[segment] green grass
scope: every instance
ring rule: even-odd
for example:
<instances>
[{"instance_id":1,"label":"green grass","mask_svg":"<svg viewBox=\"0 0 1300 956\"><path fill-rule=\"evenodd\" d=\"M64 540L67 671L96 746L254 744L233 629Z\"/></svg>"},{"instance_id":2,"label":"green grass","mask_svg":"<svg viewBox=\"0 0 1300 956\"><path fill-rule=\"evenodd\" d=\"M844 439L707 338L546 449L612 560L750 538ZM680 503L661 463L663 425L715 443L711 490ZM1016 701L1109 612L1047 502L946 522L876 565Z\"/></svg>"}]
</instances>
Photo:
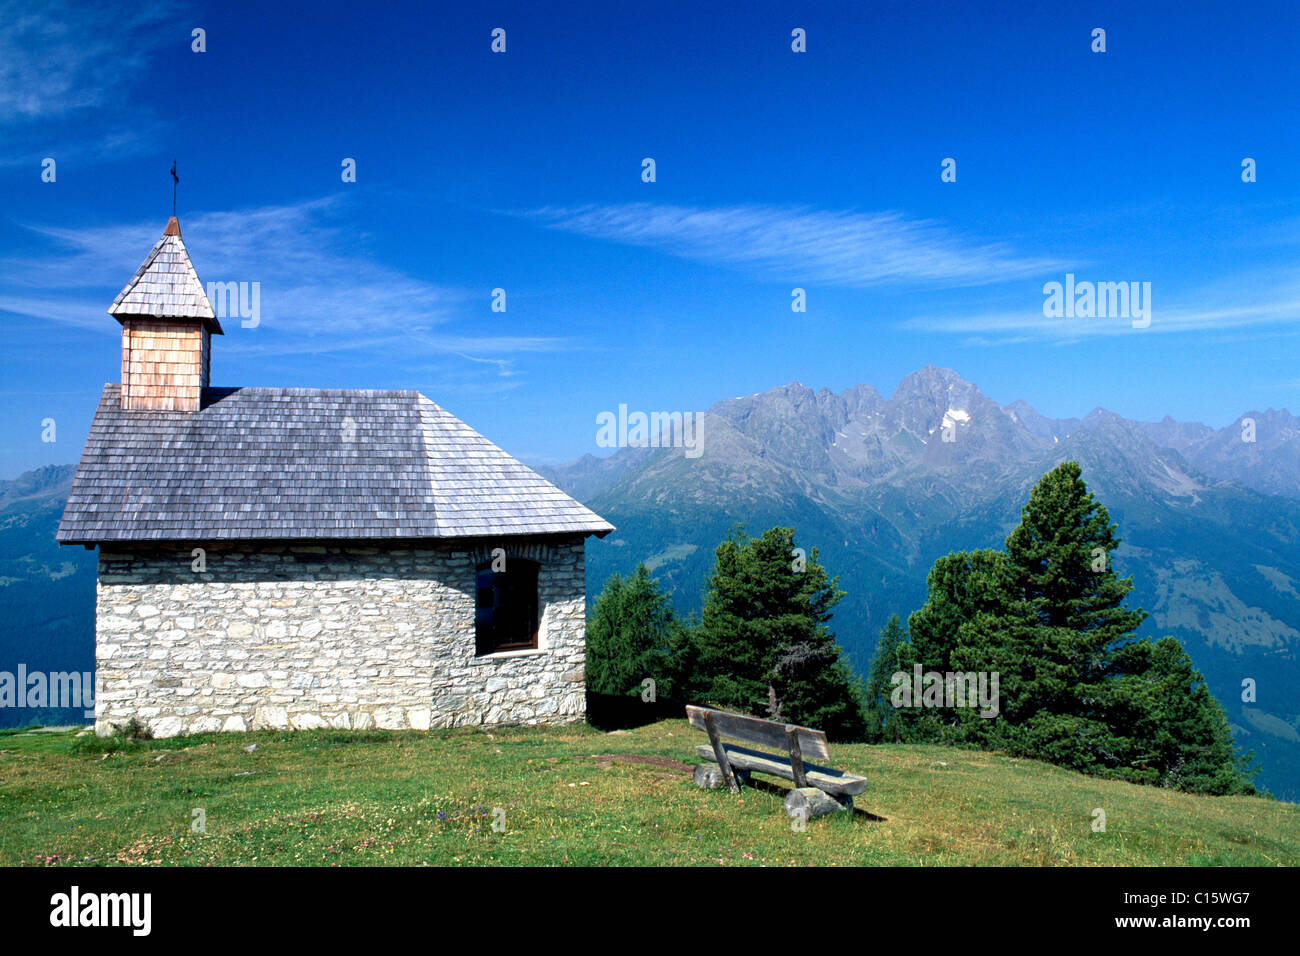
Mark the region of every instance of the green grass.
<instances>
[{"instance_id":1,"label":"green grass","mask_svg":"<svg viewBox=\"0 0 1300 956\"><path fill-rule=\"evenodd\" d=\"M428 733L322 732L232 734L136 742L115 751L68 733L0 734L0 865L158 864L211 865L511 865L515 864L862 865L1300 865L1300 807L1259 798L1202 797L1086 777L1039 762L934 746L834 746L832 763L872 781L856 812L811 821L796 833L772 789L746 788L740 795L696 789L686 768L703 736L682 721L667 721L626 733L605 734L588 727L437 731ZM205 812L206 834L191 831L196 807ZM1106 813L1106 832L1092 831L1095 807ZM493 832L494 808L504 809L505 832Z\"/></svg>"}]
</instances>

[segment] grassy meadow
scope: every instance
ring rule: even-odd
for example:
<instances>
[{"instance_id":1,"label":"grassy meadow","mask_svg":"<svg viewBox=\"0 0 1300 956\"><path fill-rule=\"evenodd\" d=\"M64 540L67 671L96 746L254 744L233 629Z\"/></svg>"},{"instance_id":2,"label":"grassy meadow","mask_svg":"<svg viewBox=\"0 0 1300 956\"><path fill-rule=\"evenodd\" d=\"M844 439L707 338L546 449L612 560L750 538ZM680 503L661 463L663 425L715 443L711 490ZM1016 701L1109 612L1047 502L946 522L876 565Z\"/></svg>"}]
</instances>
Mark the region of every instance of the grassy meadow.
<instances>
[{"instance_id":1,"label":"grassy meadow","mask_svg":"<svg viewBox=\"0 0 1300 956\"><path fill-rule=\"evenodd\" d=\"M606 734L591 727L484 729L400 733L320 731L211 735L119 745L67 732L0 732L0 865L813 865L1139 865L1299 865L1300 807L1261 798L1197 796L1086 777L1045 764L993 754L924 745L833 745L833 764L872 781L853 813L812 820L798 833L782 810L783 783L759 784L740 793L698 790L690 778L695 746L705 738L680 719ZM1097 808L1105 812L1105 832L1093 831Z\"/></svg>"}]
</instances>

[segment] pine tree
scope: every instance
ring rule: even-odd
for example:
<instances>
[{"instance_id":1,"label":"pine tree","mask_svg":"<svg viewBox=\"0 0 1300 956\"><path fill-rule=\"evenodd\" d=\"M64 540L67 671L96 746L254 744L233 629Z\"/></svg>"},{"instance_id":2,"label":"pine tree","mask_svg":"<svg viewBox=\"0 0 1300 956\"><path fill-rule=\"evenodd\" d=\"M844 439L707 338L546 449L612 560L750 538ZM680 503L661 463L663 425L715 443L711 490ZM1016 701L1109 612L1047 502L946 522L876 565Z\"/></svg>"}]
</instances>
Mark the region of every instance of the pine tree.
<instances>
[{"instance_id":1,"label":"pine tree","mask_svg":"<svg viewBox=\"0 0 1300 956\"><path fill-rule=\"evenodd\" d=\"M770 672L775 643L771 628L764 619L752 621L756 610L762 615L776 605L775 594L751 597L750 592L759 588L762 582L774 580L778 574L772 571L754 576L749 567L753 558L745 556L746 536L738 527L715 549L715 562L704 605L697 645L697 670L705 699L721 708L756 714L766 709L769 699Z\"/></svg>"},{"instance_id":2,"label":"pine tree","mask_svg":"<svg viewBox=\"0 0 1300 956\"><path fill-rule=\"evenodd\" d=\"M1155 641L1141 641L1127 646L1118 660L1124 674L1107 684L1113 693L1108 701L1111 725L1123 728L1134 745L1126 765L1116 775L1192 792L1212 794L1247 794L1255 792L1251 780L1258 769L1251 767L1252 754L1238 754L1226 716L1183 646L1171 636Z\"/></svg>"},{"instance_id":3,"label":"pine tree","mask_svg":"<svg viewBox=\"0 0 1300 956\"><path fill-rule=\"evenodd\" d=\"M676 640L675 618L668 597L661 592L644 564L639 564L628 578L612 575L595 601L587 628L587 685L592 692L617 695L639 695L645 679L654 679L656 695L668 696L672 691L668 662L669 650Z\"/></svg>"},{"instance_id":4,"label":"pine tree","mask_svg":"<svg viewBox=\"0 0 1300 956\"><path fill-rule=\"evenodd\" d=\"M924 672L990 672L998 670L999 648L1010 625L1014 602L1010 596L1006 555L990 549L953 553L938 559L927 576L928 597L923 607L908 617L909 646L901 669L910 673L913 665L920 664ZM994 726L973 708L953 710L912 707L898 710L898 719L903 740L985 743Z\"/></svg>"},{"instance_id":5,"label":"pine tree","mask_svg":"<svg viewBox=\"0 0 1300 956\"><path fill-rule=\"evenodd\" d=\"M1133 586L1131 578L1118 578L1110 560L1121 542L1106 508L1086 489L1078 462L1066 460L1037 482L1016 526L1006 540L1005 551L1008 559L1012 594L1024 602L1043 625L1073 631L1077 643L1072 649L1080 678L1087 682L1109 674L1108 654L1116 645L1129 639L1146 617L1146 612L1122 606Z\"/></svg>"},{"instance_id":6,"label":"pine tree","mask_svg":"<svg viewBox=\"0 0 1300 956\"><path fill-rule=\"evenodd\" d=\"M905 738L973 743L1047 761L1084 772L1208 793L1252 792L1246 758L1236 755L1226 718L1183 648L1171 637L1152 643L1135 635L1146 613L1123 605L1133 581L1117 577L1110 562L1120 540L1106 508L1087 490L1077 462L1063 462L1035 484L1018 524L1006 539L1006 552L957 552L937 560L929 575L927 603L908 618L909 647L903 649L927 670L996 672L999 677L999 718L984 721L972 710L915 710L902 715Z\"/></svg>"},{"instance_id":7,"label":"pine tree","mask_svg":"<svg viewBox=\"0 0 1300 956\"><path fill-rule=\"evenodd\" d=\"M1121 540L1106 508L1086 489L1078 462L1065 461L1038 480L1006 544L1007 610L984 624L989 636L990 664L999 671L1005 721L987 729L986 743L1088 773L1114 774L1128 762L1135 743L1112 719L1116 687L1108 683L1120 674L1118 659L1125 647L1137 640L1135 632L1146 613L1123 605L1133 583L1114 574L1111 559Z\"/></svg>"},{"instance_id":8,"label":"pine tree","mask_svg":"<svg viewBox=\"0 0 1300 956\"><path fill-rule=\"evenodd\" d=\"M1117 656L1125 645L1137 639L1135 632L1146 616L1143 610L1126 608L1123 602L1133 587L1131 578L1118 578L1110 560L1121 542L1107 510L1087 489L1078 463L1066 460L1037 482L1016 526L1005 541L1009 587L1015 615L1030 620L1032 628L1005 627L1000 643L999 666L1007 668L1018 716L1035 726L1031 735L1039 748L1053 735L1102 740L1106 751L1122 750L1119 740L1107 742L1101 683L1118 673ZM1074 765L1090 761L1098 746L1070 757ZM1067 746L1077 750L1076 743L1053 745L1057 750ZM1047 722L1047 715L1072 719Z\"/></svg>"},{"instance_id":9,"label":"pine tree","mask_svg":"<svg viewBox=\"0 0 1300 956\"><path fill-rule=\"evenodd\" d=\"M698 669L703 679L706 698L719 707L817 727L838 739L860 739L864 729L861 702L854 690L853 677L827 624L843 593L818 561L816 550L802 560L796 556L792 528L774 528L751 540L739 529L719 545L704 607L698 643Z\"/></svg>"},{"instance_id":10,"label":"pine tree","mask_svg":"<svg viewBox=\"0 0 1300 956\"><path fill-rule=\"evenodd\" d=\"M915 660L926 670L947 671L955 669L952 655L959 652L958 630L981 614L1001 615L1009 610L1008 571L1005 555L994 550L985 549L971 552L954 552L936 560L927 577L927 600L923 607L908 617L908 632Z\"/></svg>"}]
</instances>

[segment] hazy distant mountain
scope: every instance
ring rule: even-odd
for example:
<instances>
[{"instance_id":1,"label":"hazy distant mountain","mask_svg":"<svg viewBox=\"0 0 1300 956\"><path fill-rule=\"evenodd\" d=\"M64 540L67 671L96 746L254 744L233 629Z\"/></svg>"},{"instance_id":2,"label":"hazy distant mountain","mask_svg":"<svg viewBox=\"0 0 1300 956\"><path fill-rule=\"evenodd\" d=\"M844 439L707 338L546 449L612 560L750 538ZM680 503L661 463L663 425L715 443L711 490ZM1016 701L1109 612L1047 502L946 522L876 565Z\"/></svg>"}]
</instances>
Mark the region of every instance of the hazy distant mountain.
<instances>
[{"instance_id":1,"label":"hazy distant mountain","mask_svg":"<svg viewBox=\"0 0 1300 956\"><path fill-rule=\"evenodd\" d=\"M0 484L0 671L15 673L20 662L31 671L94 671L95 553L81 548L60 547L53 539L77 466L45 466ZM34 721L87 723L82 712L36 712L23 708L0 707L0 726L21 726Z\"/></svg>"},{"instance_id":2,"label":"hazy distant mountain","mask_svg":"<svg viewBox=\"0 0 1300 956\"><path fill-rule=\"evenodd\" d=\"M1167 440L1152 439L1179 449L1193 466L1212 477L1233 480L1261 492L1296 497L1300 496L1300 419L1284 410L1269 409L1263 412L1247 411L1228 427L1215 431L1198 424L1181 425L1182 432ZM1242 423L1247 420L1254 422L1254 442L1243 441L1245 430Z\"/></svg>"},{"instance_id":3,"label":"hazy distant mountain","mask_svg":"<svg viewBox=\"0 0 1300 956\"><path fill-rule=\"evenodd\" d=\"M793 525L803 546L814 547L848 594L836 613L835 630L857 668L865 670L881 627L892 611L905 617L924 600L926 572L934 559L952 549L1001 545L1035 481L1061 459L1080 460L1085 479L1117 520L1124 543L1114 560L1119 573L1134 575L1134 602L1152 613L1142 633L1175 635L1184 642L1228 711L1241 744L1256 750L1266 770L1260 781L1279 795L1300 797L1300 513L1300 421L1285 411L1244 414L1255 421L1255 442L1244 442L1240 421L1223 429L1172 421L1138 423L1097 408L1082 419L1048 419L1023 400L1002 407L951 370L929 366L903 379L888 400L864 384L837 394L793 383L757 395L720 401L704 414L704 453L691 460L678 449L621 449L604 460L591 457L543 473L617 525L617 533L588 545L588 596L596 594L608 575L645 560L674 593L680 610L697 610L715 545L738 520L753 534L775 524ZM1248 676L1259 684L1258 703L1241 704L1241 681Z\"/></svg>"}]
</instances>

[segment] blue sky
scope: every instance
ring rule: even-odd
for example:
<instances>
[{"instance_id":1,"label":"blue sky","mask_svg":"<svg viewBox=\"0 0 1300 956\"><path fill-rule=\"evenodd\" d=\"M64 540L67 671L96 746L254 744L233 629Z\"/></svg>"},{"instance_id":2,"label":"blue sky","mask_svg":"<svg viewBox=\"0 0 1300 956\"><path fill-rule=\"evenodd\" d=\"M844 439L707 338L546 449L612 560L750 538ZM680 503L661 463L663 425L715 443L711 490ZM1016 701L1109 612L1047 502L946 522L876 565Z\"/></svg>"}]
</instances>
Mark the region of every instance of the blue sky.
<instances>
[{"instance_id":1,"label":"blue sky","mask_svg":"<svg viewBox=\"0 0 1300 956\"><path fill-rule=\"evenodd\" d=\"M417 388L514 454L535 465L596 453L596 414L618 408L688 411L797 380L815 388L872 384L887 396L904 375L928 363L952 367L1001 403L1024 398L1048 416L1082 415L1099 404L1128 417L1229 423L1246 410L1300 406L1300 56L1300 4L1278 3L974 3L744 3L709 12L698 3L314 5L0 3L0 478L49 462L76 462L102 383L119 380L119 325L104 311L157 239L171 211L170 161L179 161L179 219L201 279L261 283L261 324L250 330L229 319L213 350L213 385ZM1043 285L1069 273L1088 281L1151 282L1152 324L1139 330L1124 318L1045 318ZM790 311L792 288L806 289L807 313ZM957 182L940 182L941 160L956 159ZM491 289L506 289L507 312L491 312ZM494 27L506 29L506 54L489 50ZM343 158L357 160L357 182L341 181ZM806 30L807 53L791 51L793 28ZM1257 182L1242 183L1243 158L1257 161ZM43 419L56 419L57 442L41 442ZM192 28L206 30L206 53L192 52ZM657 182L642 182L643 158L655 158ZM1106 29L1106 53L1091 52L1095 27ZM56 181L42 182L44 158L55 159Z\"/></svg>"}]
</instances>

